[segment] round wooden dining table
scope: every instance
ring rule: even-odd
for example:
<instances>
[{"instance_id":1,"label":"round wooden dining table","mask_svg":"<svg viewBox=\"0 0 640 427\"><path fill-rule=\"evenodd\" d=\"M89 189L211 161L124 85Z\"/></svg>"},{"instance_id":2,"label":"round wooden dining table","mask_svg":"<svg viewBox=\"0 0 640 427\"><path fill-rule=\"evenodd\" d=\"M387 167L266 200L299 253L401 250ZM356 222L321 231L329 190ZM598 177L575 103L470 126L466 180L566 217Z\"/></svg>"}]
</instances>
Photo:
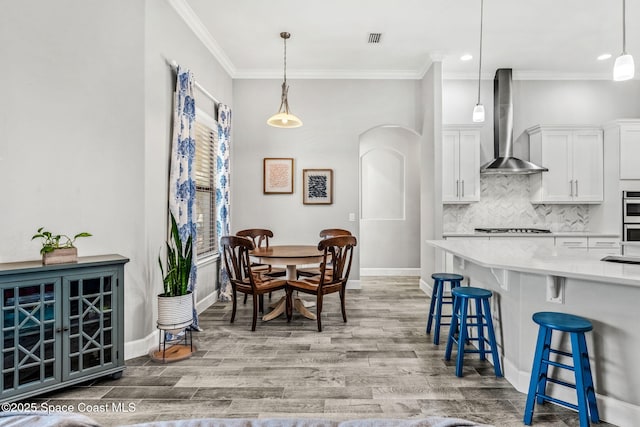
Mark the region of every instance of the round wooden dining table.
<instances>
[{"instance_id":1,"label":"round wooden dining table","mask_svg":"<svg viewBox=\"0 0 640 427\"><path fill-rule=\"evenodd\" d=\"M249 252L250 256L256 259L259 263L275 265L286 265L287 273L286 280L297 280L297 274L296 267L299 265L320 263L322 261L323 251L318 250L317 245L275 245L267 247L257 248ZM306 307L315 305L312 303L305 303L300 297L294 297L294 308L304 316L310 319L316 319L315 314L310 312ZM276 304L272 311L263 316L263 320L267 321L276 318L285 311L286 305L286 298L282 297Z\"/></svg>"}]
</instances>

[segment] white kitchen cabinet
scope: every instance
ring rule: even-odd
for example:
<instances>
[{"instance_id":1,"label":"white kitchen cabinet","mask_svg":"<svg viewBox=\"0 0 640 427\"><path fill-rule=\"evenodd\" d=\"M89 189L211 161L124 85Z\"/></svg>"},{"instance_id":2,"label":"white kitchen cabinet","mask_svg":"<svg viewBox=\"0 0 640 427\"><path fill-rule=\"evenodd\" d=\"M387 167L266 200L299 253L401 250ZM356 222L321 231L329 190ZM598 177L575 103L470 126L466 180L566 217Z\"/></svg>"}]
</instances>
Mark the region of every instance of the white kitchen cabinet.
<instances>
[{"instance_id":1,"label":"white kitchen cabinet","mask_svg":"<svg viewBox=\"0 0 640 427\"><path fill-rule=\"evenodd\" d=\"M458 126L445 126L443 131L442 144L442 197L443 203L467 203L479 201L480 197L480 130L478 126L460 125Z\"/></svg>"},{"instance_id":2,"label":"white kitchen cabinet","mask_svg":"<svg viewBox=\"0 0 640 427\"><path fill-rule=\"evenodd\" d=\"M586 252L588 248L588 237L555 237L555 246L557 247L573 249L578 249L582 251Z\"/></svg>"},{"instance_id":3,"label":"white kitchen cabinet","mask_svg":"<svg viewBox=\"0 0 640 427\"><path fill-rule=\"evenodd\" d=\"M554 241L554 237L547 235L538 237L534 236L530 236L525 234L524 236L491 236L489 240L498 240L513 241L515 240L521 242L529 242L538 245L545 245L553 247L555 243Z\"/></svg>"},{"instance_id":4,"label":"white kitchen cabinet","mask_svg":"<svg viewBox=\"0 0 640 427\"><path fill-rule=\"evenodd\" d=\"M619 149L619 178L622 180L640 179L640 120L636 119L621 119L608 123L605 127L604 137L608 147L613 146Z\"/></svg>"},{"instance_id":5,"label":"white kitchen cabinet","mask_svg":"<svg viewBox=\"0 0 640 427\"><path fill-rule=\"evenodd\" d=\"M603 170L603 133L600 128L584 126L548 126L538 125L528 129L530 148L530 160L535 163L547 167L549 171L538 174L530 175L530 195L532 203L601 203L603 199L603 185L604 181Z\"/></svg>"},{"instance_id":6,"label":"white kitchen cabinet","mask_svg":"<svg viewBox=\"0 0 640 427\"><path fill-rule=\"evenodd\" d=\"M620 242L619 238L597 237L588 237L588 252L599 253L605 255L621 255L621 249Z\"/></svg>"}]
</instances>

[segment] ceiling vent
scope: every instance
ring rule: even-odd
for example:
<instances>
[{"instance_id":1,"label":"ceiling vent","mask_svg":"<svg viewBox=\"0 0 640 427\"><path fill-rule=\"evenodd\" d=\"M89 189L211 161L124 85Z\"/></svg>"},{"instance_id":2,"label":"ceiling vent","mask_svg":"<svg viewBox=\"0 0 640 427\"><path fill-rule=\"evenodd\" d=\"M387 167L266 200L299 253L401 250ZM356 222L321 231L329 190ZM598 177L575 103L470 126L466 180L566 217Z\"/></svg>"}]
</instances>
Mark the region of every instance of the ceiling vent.
<instances>
[{"instance_id":1,"label":"ceiling vent","mask_svg":"<svg viewBox=\"0 0 640 427\"><path fill-rule=\"evenodd\" d=\"M368 42L370 44L376 44L380 43L382 33L369 33Z\"/></svg>"}]
</instances>

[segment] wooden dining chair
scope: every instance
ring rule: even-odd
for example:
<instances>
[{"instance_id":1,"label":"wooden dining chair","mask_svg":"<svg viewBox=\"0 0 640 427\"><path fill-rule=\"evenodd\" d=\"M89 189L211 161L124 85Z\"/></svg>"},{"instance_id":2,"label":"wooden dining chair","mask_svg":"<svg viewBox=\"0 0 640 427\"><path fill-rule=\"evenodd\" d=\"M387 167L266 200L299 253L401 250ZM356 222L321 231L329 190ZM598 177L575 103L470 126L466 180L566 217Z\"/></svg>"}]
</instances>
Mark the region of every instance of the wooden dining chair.
<instances>
[{"instance_id":1,"label":"wooden dining chair","mask_svg":"<svg viewBox=\"0 0 640 427\"><path fill-rule=\"evenodd\" d=\"M269 248L269 239L274 236L272 231L267 229L247 229L236 232L236 236L247 237L253 241L255 248ZM268 264L262 264L253 262L252 265L254 271L259 271L264 274L273 277L282 277L286 276L286 269L282 268L276 268Z\"/></svg>"},{"instance_id":2,"label":"wooden dining chair","mask_svg":"<svg viewBox=\"0 0 640 427\"><path fill-rule=\"evenodd\" d=\"M266 229L257 229L246 229L236 232L236 236L247 237L253 241L255 248L269 248L269 238L273 238L273 231ZM253 262L252 267L254 271L258 271L265 275L272 277L282 277L286 276L286 269L274 267L272 265ZM247 304L247 294L245 294L243 303ZM269 293L269 298L271 299L271 293Z\"/></svg>"},{"instance_id":3,"label":"wooden dining chair","mask_svg":"<svg viewBox=\"0 0 640 427\"><path fill-rule=\"evenodd\" d=\"M293 300L292 295L294 291L310 294L316 296L316 314L318 331L322 332L321 316L324 296L331 293L339 293L340 298L343 321L347 323L345 300L345 292L352 262L353 250L357 243L355 236L337 236L321 240L318 245L318 250L323 251L323 258L320 267L320 277L311 277L293 281L288 281L286 289L287 297L287 320L291 321L293 310Z\"/></svg>"},{"instance_id":4,"label":"wooden dining chair","mask_svg":"<svg viewBox=\"0 0 640 427\"><path fill-rule=\"evenodd\" d=\"M263 274L258 271L253 271L249 256L249 252L255 248L254 244L249 238L238 236L223 236L221 239L221 245L224 257L224 265L230 280L232 291L232 300L233 306L230 324L234 322L237 308L237 291L247 295L252 295L253 303L253 308L252 331L255 331L259 306L259 302L262 298L264 294L281 289L285 288L287 284L286 280L270 277Z\"/></svg>"},{"instance_id":5,"label":"wooden dining chair","mask_svg":"<svg viewBox=\"0 0 640 427\"><path fill-rule=\"evenodd\" d=\"M344 229L334 228L324 229L320 231L319 235L321 239L339 236L347 236L353 234L349 231ZM297 278L304 277L312 277L320 275L320 267L318 266L313 267L301 268L297 269Z\"/></svg>"}]
</instances>

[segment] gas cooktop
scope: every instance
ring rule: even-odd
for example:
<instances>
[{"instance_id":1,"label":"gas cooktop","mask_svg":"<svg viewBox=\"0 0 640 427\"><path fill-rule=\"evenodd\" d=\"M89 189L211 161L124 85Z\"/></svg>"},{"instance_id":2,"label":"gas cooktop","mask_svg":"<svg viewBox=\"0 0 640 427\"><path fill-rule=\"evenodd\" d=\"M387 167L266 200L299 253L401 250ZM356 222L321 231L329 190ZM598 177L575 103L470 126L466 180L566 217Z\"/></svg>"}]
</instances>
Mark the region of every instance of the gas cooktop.
<instances>
[{"instance_id":1,"label":"gas cooktop","mask_svg":"<svg viewBox=\"0 0 640 427\"><path fill-rule=\"evenodd\" d=\"M551 233L550 229L527 228L521 227L512 227L510 228L475 228L475 232L486 233L517 233L532 234L536 234Z\"/></svg>"}]
</instances>

